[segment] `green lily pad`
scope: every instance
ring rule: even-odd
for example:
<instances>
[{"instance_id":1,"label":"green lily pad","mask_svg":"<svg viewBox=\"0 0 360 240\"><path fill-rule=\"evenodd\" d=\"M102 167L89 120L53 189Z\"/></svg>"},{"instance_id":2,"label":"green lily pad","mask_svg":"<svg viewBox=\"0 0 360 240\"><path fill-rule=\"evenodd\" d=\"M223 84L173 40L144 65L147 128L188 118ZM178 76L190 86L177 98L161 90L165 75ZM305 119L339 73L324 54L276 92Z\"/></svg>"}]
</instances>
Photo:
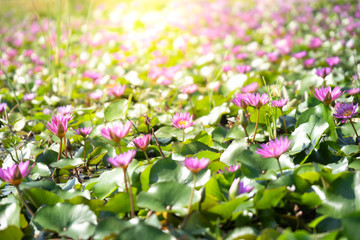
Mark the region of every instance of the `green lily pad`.
<instances>
[{"instance_id":1,"label":"green lily pad","mask_svg":"<svg viewBox=\"0 0 360 240\"><path fill-rule=\"evenodd\" d=\"M191 191L191 187L175 182L160 182L152 185L147 192L142 192L138 194L137 203L138 207L147 208L157 211L169 211L177 212L181 214L186 214L186 207L189 202ZM200 200L198 194L195 194L193 202L194 203Z\"/></svg>"},{"instance_id":2,"label":"green lily pad","mask_svg":"<svg viewBox=\"0 0 360 240\"><path fill-rule=\"evenodd\" d=\"M90 210L88 206L82 204L74 205L67 203L59 203L53 206L45 206L39 209L38 210L32 220L32 221L40 226L44 229L55 232L59 234L59 236L70 237L76 239L83 238L81 239L86 239L90 237L94 234L97 223L97 219L95 214Z\"/></svg>"},{"instance_id":3,"label":"green lily pad","mask_svg":"<svg viewBox=\"0 0 360 240\"><path fill-rule=\"evenodd\" d=\"M62 159L56 162L54 162L50 164L51 167L58 168L62 169L67 170L73 169L80 166L84 164L83 159L79 158L73 158L75 159L68 158L66 159Z\"/></svg>"}]
</instances>

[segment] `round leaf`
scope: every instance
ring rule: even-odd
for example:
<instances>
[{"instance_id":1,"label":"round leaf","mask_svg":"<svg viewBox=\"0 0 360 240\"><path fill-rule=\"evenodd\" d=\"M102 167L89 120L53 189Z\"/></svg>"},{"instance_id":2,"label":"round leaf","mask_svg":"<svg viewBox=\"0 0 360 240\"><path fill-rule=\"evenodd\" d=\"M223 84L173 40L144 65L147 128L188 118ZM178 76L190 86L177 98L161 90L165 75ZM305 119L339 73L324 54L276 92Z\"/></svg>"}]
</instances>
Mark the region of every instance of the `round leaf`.
<instances>
[{"instance_id":1,"label":"round leaf","mask_svg":"<svg viewBox=\"0 0 360 240\"><path fill-rule=\"evenodd\" d=\"M45 206L41 208L36 212L34 217L33 222L39 225L43 228L57 233L61 236L65 236L73 238L79 238L86 239L92 236L95 230L97 224L96 215L90 210L88 206L80 204L78 205L74 205L66 203L59 203L54 206Z\"/></svg>"}]
</instances>

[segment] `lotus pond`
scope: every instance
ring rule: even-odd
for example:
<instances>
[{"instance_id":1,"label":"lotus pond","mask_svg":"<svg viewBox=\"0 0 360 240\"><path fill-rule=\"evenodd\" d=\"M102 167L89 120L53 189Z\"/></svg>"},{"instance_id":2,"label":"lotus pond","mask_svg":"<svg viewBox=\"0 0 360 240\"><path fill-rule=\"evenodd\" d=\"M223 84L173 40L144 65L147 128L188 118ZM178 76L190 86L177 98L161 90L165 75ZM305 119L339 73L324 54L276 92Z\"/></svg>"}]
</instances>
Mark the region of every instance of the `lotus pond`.
<instances>
[{"instance_id":1,"label":"lotus pond","mask_svg":"<svg viewBox=\"0 0 360 240\"><path fill-rule=\"evenodd\" d=\"M231 0L158 0L154 1L40 0L0 0L0 239L262 239L358 239L360 232L360 121L358 113L360 85L360 31L360 5L357 1L293 0L288 1L268 0L239 1Z\"/></svg>"}]
</instances>

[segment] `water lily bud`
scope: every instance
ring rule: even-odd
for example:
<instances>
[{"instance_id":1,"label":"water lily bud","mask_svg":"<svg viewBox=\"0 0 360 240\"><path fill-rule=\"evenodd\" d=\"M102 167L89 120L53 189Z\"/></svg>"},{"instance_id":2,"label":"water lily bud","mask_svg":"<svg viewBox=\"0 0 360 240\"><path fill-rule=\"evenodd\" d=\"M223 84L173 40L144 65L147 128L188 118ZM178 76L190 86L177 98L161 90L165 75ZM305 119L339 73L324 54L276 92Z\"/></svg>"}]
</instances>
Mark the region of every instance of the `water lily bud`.
<instances>
[{"instance_id":1,"label":"water lily bud","mask_svg":"<svg viewBox=\"0 0 360 240\"><path fill-rule=\"evenodd\" d=\"M246 116L244 111L242 110L240 110L239 119L240 119L240 123L243 128L246 128L248 125L248 120Z\"/></svg>"},{"instance_id":2,"label":"water lily bud","mask_svg":"<svg viewBox=\"0 0 360 240\"><path fill-rule=\"evenodd\" d=\"M254 187L251 187L247 185L246 186L244 182L239 179L241 178L235 178L229 190L229 200L236 198L237 196L241 194L250 192Z\"/></svg>"},{"instance_id":3,"label":"water lily bud","mask_svg":"<svg viewBox=\"0 0 360 240\"><path fill-rule=\"evenodd\" d=\"M325 97L324 102L326 105L330 105L332 101L332 97L330 92L327 92L326 96Z\"/></svg>"},{"instance_id":4,"label":"water lily bud","mask_svg":"<svg viewBox=\"0 0 360 240\"><path fill-rule=\"evenodd\" d=\"M234 199L237 195L238 197L239 188L240 178L235 178L229 190L229 199Z\"/></svg>"}]
</instances>

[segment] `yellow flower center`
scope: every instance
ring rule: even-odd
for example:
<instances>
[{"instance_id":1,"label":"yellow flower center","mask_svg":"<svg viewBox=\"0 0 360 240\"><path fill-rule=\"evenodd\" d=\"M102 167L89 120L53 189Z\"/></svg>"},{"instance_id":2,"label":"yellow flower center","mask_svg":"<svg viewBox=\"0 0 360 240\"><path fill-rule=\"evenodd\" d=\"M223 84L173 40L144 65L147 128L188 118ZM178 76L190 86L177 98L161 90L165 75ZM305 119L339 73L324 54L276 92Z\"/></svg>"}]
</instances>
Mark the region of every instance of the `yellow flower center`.
<instances>
[{"instance_id":1,"label":"yellow flower center","mask_svg":"<svg viewBox=\"0 0 360 240\"><path fill-rule=\"evenodd\" d=\"M351 116L352 112L351 110L348 110L344 112L343 115L344 116L346 117Z\"/></svg>"},{"instance_id":2,"label":"yellow flower center","mask_svg":"<svg viewBox=\"0 0 360 240\"><path fill-rule=\"evenodd\" d=\"M188 121L184 120L180 120L178 123L179 126L182 127L186 127L184 126L188 125Z\"/></svg>"}]
</instances>

